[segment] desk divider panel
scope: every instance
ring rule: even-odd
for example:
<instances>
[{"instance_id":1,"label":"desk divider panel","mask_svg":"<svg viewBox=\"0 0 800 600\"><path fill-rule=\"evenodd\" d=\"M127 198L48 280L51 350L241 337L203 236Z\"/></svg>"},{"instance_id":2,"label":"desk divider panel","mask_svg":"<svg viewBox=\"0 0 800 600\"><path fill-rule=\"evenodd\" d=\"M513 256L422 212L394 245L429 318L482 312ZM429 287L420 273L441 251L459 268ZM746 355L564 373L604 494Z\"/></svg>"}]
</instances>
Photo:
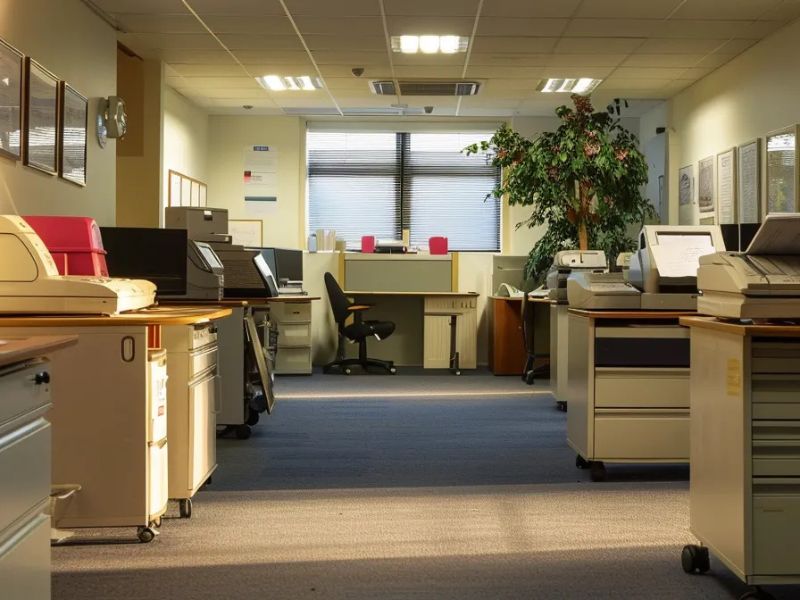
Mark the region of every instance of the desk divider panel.
<instances>
[{"instance_id":1,"label":"desk divider panel","mask_svg":"<svg viewBox=\"0 0 800 600\"><path fill-rule=\"evenodd\" d=\"M342 287L347 290L381 292L449 292L457 290L457 262L454 255L403 255L353 254L344 256L344 281Z\"/></svg>"}]
</instances>

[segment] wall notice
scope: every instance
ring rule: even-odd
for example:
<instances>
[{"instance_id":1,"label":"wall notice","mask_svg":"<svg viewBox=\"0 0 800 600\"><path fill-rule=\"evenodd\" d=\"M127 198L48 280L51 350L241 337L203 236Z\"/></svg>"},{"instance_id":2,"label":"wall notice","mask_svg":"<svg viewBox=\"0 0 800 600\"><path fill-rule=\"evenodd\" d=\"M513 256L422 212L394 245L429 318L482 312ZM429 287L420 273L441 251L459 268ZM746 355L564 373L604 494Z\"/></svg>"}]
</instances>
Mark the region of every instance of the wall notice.
<instances>
[{"instance_id":1,"label":"wall notice","mask_svg":"<svg viewBox=\"0 0 800 600\"><path fill-rule=\"evenodd\" d=\"M250 215L260 215L270 212L271 207L277 202L278 190L278 153L275 147L263 145L245 146L244 157L243 182L246 212Z\"/></svg>"}]
</instances>

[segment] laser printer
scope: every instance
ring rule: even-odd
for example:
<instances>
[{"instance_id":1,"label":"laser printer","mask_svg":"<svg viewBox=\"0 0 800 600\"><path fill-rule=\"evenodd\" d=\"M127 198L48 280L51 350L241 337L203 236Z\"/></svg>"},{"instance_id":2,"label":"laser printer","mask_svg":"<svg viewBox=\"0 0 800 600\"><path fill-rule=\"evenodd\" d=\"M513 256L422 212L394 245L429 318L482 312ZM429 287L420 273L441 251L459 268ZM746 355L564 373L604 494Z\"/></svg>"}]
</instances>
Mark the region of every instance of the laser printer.
<instances>
[{"instance_id":1,"label":"laser printer","mask_svg":"<svg viewBox=\"0 0 800 600\"><path fill-rule=\"evenodd\" d=\"M617 271L604 273L597 273L589 271L577 271L570 274L567 280L567 294L569 305L573 307L594 310L604 310L613 309L636 310L641 308L640 291L630 283L628 277L631 252L622 252L617 256L616 263Z\"/></svg>"},{"instance_id":2,"label":"laser printer","mask_svg":"<svg viewBox=\"0 0 800 600\"><path fill-rule=\"evenodd\" d=\"M0 313L66 314L113 314L147 307L154 303L156 286L149 281L92 276L59 276L55 262L39 236L21 217L14 215L0 215Z\"/></svg>"},{"instance_id":3,"label":"laser printer","mask_svg":"<svg viewBox=\"0 0 800 600\"><path fill-rule=\"evenodd\" d=\"M564 250L556 253L553 263L548 272L546 280L547 286L550 290L549 295L550 299L565 303L567 302L567 279L571 273L579 271L587 271L599 273L606 272L608 267L604 251L592 250L585 251L575 250Z\"/></svg>"},{"instance_id":4,"label":"laser printer","mask_svg":"<svg viewBox=\"0 0 800 600\"><path fill-rule=\"evenodd\" d=\"M630 259L629 281L641 291L641 310L689 310L693 311L697 309L697 274L700 257L717 252L724 252L725 246L719 226L689 226L647 225L642 228L639 238L639 249Z\"/></svg>"},{"instance_id":5,"label":"laser printer","mask_svg":"<svg viewBox=\"0 0 800 600\"><path fill-rule=\"evenodd\" d=\"M165 212L165 228L172 229L187 229L188 239L197 241L221 243L231 243L228 227L228 209L197 207L166 207Z\"/></svg>"},{"instance_id":6,"label":"laser printer","mask_svg":"<svg viewBox=\"0 0 800 600\"><path fill-rule=\"evenodd\" d=\"M698 300L698 311L713 316L738 319L800 319L800 213L769 214L744 252L720 252L700 257L700 265L698 271L698 288L702 291Z\"/></svg>"}]
</instances>

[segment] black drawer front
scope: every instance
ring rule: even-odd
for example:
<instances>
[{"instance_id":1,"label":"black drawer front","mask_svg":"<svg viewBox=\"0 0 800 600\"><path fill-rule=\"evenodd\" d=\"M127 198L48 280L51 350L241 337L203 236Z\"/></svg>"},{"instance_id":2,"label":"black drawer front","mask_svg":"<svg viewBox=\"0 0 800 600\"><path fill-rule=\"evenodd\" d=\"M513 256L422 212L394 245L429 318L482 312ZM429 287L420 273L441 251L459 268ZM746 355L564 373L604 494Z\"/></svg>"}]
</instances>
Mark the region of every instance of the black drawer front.
<instances>
[{"instance_id":1,"label":"black drawer front","mask_svg":"<svg viewBox=\"0 0 800 600\"><path fill-rule=\"evenodd\" d=\"M690 364L690 339L682 339L598 338L595 341L595 367L675 367L688 368Z\"/></svg>"}]
</instances>

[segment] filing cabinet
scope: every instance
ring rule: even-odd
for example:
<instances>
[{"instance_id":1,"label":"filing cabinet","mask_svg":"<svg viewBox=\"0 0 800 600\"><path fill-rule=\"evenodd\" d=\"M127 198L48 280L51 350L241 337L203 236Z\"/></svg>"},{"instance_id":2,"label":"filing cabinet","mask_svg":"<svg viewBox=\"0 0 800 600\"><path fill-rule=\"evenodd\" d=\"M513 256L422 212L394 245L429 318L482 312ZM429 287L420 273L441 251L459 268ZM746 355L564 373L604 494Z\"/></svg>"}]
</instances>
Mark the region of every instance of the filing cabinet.
<instances>
[{"instance_id":1,"label":"filing cabinet","mask_svg":"<svg viewBox=\"0 0 800 600\"><path fill-rule=\"evenodd\" d=\"M277 330L277 350L275 356L275 374L312 374L312 342L311 299L299 297L298 298L275 300L269 302L269 321Z\"/></svg>"}]
</instances>

